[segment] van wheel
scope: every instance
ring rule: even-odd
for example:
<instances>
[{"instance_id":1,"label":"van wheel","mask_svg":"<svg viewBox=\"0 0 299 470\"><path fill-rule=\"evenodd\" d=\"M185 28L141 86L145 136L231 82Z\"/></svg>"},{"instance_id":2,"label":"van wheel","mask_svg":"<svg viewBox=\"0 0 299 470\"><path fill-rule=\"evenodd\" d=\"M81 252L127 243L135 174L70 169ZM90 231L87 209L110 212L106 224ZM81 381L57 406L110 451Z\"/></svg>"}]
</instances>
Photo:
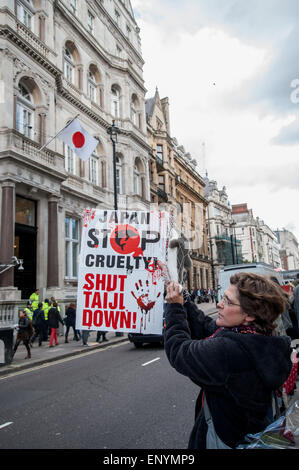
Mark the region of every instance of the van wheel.
<instances>
[{"instance_id":1,"label":"van wheel","mask_svg":"<svg viewBox=\"0 0 299 470\"><path fill-rule=\"evenodd\" d=\"M143 344L144 343L138 342L134 342L135 349L136 348L141 348Z\"/></svg>"}]
</instances>

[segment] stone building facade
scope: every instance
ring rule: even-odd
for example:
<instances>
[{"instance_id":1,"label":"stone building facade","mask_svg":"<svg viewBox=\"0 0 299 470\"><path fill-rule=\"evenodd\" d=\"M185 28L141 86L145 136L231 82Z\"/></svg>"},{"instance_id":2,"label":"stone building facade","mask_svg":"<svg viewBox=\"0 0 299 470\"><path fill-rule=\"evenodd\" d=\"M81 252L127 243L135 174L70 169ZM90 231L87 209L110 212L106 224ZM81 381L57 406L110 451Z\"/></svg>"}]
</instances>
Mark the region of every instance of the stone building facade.
<instances>
[{"instance_id":1,"label":"stone building facade","mask_svg":"<svg viewBox=\"0 0 299 470\"><path fill-rule=\"evenodd\" d=\"M149 143L151 148L149 165L150 175L151 204L168 205L168 210L174 214L175 226L184 233L192 260L192 270L186 274L186 286L189 290L200 287L207 288L212 287L211 265L208 250L206 227L206 219L207 201L204 196L204 181L198 172L196 166L196 160L192 158L190 154L185 151L184 147L177 142L176 138L171 137L169 102L168 98L160 99L158 89L153 98L146 99L146 106L147 128Z\"/></svg>"},{"instance_id":2,"label":"stone building facade","mask_svg":"<svg viewBox=\"0 0 299 470\"><path fill-rule=\"evenodd\" d=\"M150 201L147 134L145 112L145 93L139 32L129 0L0 0L0 52L1 60L0 83L0 123L1 237L0 260L10 260L13 255L24 260L24 272L11 269L0 275L0 299L23 303L36 288L40 288L42 298L54 295L62 304L76 297L78 269L78 262L83 210L87 208L113 208L114 197L112 145L107 130L114 120L121 131L116 148L118 208L142 209L148 208ZM85 129L99 141L96 151L86 163L81 160L56 137L42 150L38 150L53 137L76 115Z\"/></svg>"},{"instance_id":3,"label":"stone building facade","mask_svg":"<svg viewBox=\"0 0 299 470\"><path fill-rule=\"evenodd\" d=\"M219 190L216 180L209 180L207 175L204 179L205 183L204 195L208 202L207 219L208 244L212 269L213 284L217 288L219 281L219 272L225 265L238 264L242 262L241 242L237 239L235 231L235 225L232 217L231 208L225 186Z\"/></svg>"},{"instance_id":4,"label":"stone building facade","mask_svg":"<svg viewBox=\"0 0 299 470\"><path fill-rule=\"evenodd\" d=\"M256 262L263 262L271 265L277 268L280 268L280 260L278 255L279 251L278 246L278 242L275 233L258 217L254 217L252 209L248 209L247 204L242 204L232 205L232 216L236 225L235 224L236 237L241 241L243 261L251 263Z\"/></svg>"},{"instance_id":5,"label":"stone building facade","mask_svg":"<svg viewBox=\"0 0 299 470\"><path fill-rule=\"evenodd\" d=\"M286 270L294 270L299 269L299 255L298 242L296 238L293 233L288 230L284 229L280 230L277 229L275 232L279 243L279 255L281 260L282 268Z\"/></svg>"}]
</instances>

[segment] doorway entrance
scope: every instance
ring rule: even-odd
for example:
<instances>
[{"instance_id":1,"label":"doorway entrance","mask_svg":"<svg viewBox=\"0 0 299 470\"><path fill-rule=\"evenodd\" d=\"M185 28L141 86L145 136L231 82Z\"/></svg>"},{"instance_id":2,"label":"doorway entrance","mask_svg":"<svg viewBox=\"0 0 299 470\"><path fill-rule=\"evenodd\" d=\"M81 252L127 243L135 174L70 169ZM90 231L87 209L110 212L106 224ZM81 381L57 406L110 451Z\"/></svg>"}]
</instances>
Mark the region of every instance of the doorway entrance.
<instances>
[{"instance_id":1,"label":"doorway entrance","mask_svg":"<svg viewBox=\"0 0 299 470\"><path fill-rule=\"evenodd\" d=\"M21 292L21 299L29 299L30 295L36 290L36 256L37 238L36 215L36 201L35 201L18 196L16 196L16 212L14 255L18 258L23 260L24 271L20 271L15 266L14 277L14 284Z\"/></svg>"}]
</instances>

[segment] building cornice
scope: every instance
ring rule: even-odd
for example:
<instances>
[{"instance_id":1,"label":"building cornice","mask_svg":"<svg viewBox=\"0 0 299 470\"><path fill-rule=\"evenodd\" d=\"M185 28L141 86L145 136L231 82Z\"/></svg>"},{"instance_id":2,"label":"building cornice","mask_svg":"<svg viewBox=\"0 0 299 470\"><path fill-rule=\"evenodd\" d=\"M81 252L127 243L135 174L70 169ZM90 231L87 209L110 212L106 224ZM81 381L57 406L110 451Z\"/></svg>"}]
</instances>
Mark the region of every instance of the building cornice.
<instances>
[{"instance_id":1,"label":"building cornice","mask_svg":"<svg viewBox=\"0 0 299 470\"><path fill-rule=\"evenodd\" d=\"M184 189L189 191L189 193L190 193L202 202L207 206L208 206L208 201L195 190L185 182L181 180L181 181L176 183L176 187L179 189L181 187L185 188Z\"/></svg>"}]
</instances>

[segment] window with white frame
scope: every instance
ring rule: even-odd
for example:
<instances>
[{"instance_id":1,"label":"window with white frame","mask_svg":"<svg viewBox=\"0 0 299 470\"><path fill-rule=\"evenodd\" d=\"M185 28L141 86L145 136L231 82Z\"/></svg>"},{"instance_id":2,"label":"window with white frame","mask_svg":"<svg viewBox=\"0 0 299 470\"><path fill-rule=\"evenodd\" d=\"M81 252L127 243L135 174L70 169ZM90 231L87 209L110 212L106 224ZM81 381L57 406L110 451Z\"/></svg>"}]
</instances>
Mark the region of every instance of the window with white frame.
<instances>
[{"instance_id":1,"label":"window with white frame","mask_svg":"<svg viewBox=\"0 0 299 470\"><path fill-rule=\"evenodd\" d=\"M74 72L75 66L74 61L72 55L67 47L65 47L64 56L64 75L66 79L70 82L74 84Z\"/></svg>"},{"instance_id":2,"label":"window with white frame","mask_svg":"<svg viewBox=\"0 0 299 470\"><path fill-rule=\"evenodd\" d=\"M22 22L26 27L32 31L34 30L34 20L33 22L34 16L34 10L32 4L30 0L19 0L17 3L17 16L18 20Z\"/></svg>"},{"instance_id":3,"label":"window with white frame","mask_svg":"<svg viewBox=\"0 0 299 470\"><path fill-rule=\"evenodd\" d=\"M65 143L64 149L65 147L65 167L66 171L70 173L75 175L76 173L75 158L75 154L73 150L67 145Z\"/></svg>"},{"instance_id":4,"label":"window with white frame","mask_svg":"<svg viewBox=\"0 0 299 470\"><path fill-rule=\"evenodd\" d=\"M76 15L77 9L77 0L70 0L70 7L74 15L75 13Z\"/></svg>"},{"instance_id":5,"label":"window with white frame","mask_svg":"<svg viewBox=\"0 0 299 470\"><path fill-rule=\"evenodd\" d=\"M89 70L88 83L88 95L91 101L95 102L96 100L96 90L97 86L96 81L94 74L90 71Z\"/></svg>"},{"instance_id":6,"label":"window with white frame","mask_svg":"<svg viewBox=\"0 0 299 470\"><path fill-rule=\"evenodd\" d=\"M159 144L157 144L156 149L157 158L161 161L163 162L163 146Z\"/></svg>"},{"instance_id":7,"label":"window with white frame","mask_svg":"<svg viewBox=\"0 0 299 470\"><path fill-rule=\"evenodd\" d=\"M120 96L119 91L116 87L112 87L111 92L111 113L114 118L118 118L119 116L119 106Z\"/></svg>"},{"instance_id":8,"label":"window with white frame","mask_svg":"<svg viewBox=\"0 0 299 470\"><path fill-rule=\"evenodd\" d=\"M117 45L116 46L116 56L119 58L121 58L121 52L122 52L121 48Z\"/></svg>"},{"instance_id":9,"label":"window with white frame","mask_svg":"<svg viewBox=\"0 0 299 470\"><path fill-rule=\"evenodd\" d=\"M115 9L114 19L115 17L115 21L119 27L120 23L120 13L116 10Z\"/></svg>"},{"instance_id":10,"label":"window with white frame","mask_svg":"<svg viewBox=\"0 0 299 470\"><path fill-rule=\"evenodd\" d=\"M91 34L95 33L94 32L94 17L90 11L88 11L88 29Z\"/></svg>"},{"instance_id":11,"label":"window with white frame","mask_svg":"<svg viewBox=\"0 0 299 470\"><path fill-rule=\"evenodd\" d=\"M118 194L122 194L122 165L121 160L117 155L116 158L116 189Z\"/></svg>"},{"instance_id":12,"label":"window with white frame","mask_svg":"<svg viewBox=\"0 0 299 470\"><path fill-rule=\"evenodd\" d=\"M136 108L135 103L133 100L131 103L131 119L134 125L136 126L137 124L137 112Z\"/></svg>"},{"instance_id":13,"label":"window with white frame","mask_svg":"<svg viewBox=\"0 0 299 470\"><path fill-rule=\"evenodd\" d=\"M163 175L158 175L158 185L161 190L165 191L165 176Z\"/></svg>"},{"instance_id":14,"label":"window with white frame","mask_svg":"<svg viewBox=\"0 0 299 470\"><path fill-rule=\"evenodd\" d=\"M79 220L68 216L66 216L65 221L65 276L68 278L78 278L78 266L79 244Z\"/></svg>"},{"instance_id":15,"label":"window with white frame","mask_svg":"<svg viewBox=\"0 0 299 470\"><path fill-rule=\"evenodd\" d=\"M134 194L139 194L139 178L140 174L137 166L135 163L134 170L133 182L134 188Z\"/></svg>"},{"instance_id":16,"label":"window with white frame","mask_svg":"<svg viewBox=\"0 0 299 470\"><path fill-rule=\"evenodd\" d=\"M126 29L126 35L128 40L132 39L131 38L131 29L127 24Z\"/></svg>"},{"instance_id":17,"label":"window with white frame","mask_svg":"<svg viewBox=\"0 0 299 470\"><path fill-rule=\"evenodd\" d=\"M19 86L19 91L17 99L16 124L17 130L23 134L27 137L33 140L34 132L34 105L32 101L32 98L28 89L24 85L20 83Z\"/></svg>"},{"instance_id":18,"label":"window with white frame","mask_svg":"<svg viewBox=\"0 0 299 470\"><path fill-rule=\"evenodd\" d=\"M98 165L99 167L98 155L94 153L93 153L89 160L90 162L90 180L94 185L98 185Z\"/></svg>"}]
</instances>

